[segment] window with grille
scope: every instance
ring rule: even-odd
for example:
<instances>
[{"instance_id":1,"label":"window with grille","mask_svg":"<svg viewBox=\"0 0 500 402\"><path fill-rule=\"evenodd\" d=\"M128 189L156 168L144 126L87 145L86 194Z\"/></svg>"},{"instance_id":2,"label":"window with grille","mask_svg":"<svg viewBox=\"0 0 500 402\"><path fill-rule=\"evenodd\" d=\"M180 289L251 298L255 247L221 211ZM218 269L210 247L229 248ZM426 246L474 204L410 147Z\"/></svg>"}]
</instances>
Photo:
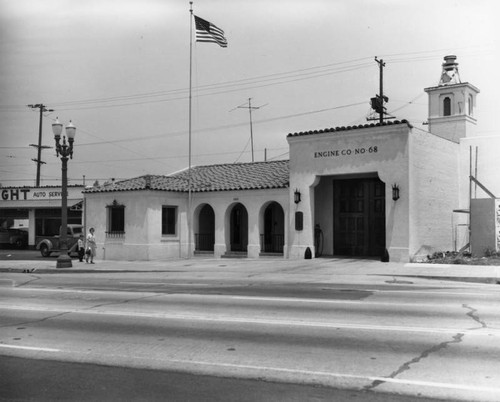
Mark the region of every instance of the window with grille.
<instances>
[{"instance_id":1,"label":"window with grille","mask_svg":"<svg viewBox=\"0 0 500 402\"><path fill-rule=\"evenodd\" d=\"M117 203L116 199L112 204L107 206L107 230L106 234L112 236L120 236L124 235L125 231L125 206Z\"/></svg>"}]
</instances>

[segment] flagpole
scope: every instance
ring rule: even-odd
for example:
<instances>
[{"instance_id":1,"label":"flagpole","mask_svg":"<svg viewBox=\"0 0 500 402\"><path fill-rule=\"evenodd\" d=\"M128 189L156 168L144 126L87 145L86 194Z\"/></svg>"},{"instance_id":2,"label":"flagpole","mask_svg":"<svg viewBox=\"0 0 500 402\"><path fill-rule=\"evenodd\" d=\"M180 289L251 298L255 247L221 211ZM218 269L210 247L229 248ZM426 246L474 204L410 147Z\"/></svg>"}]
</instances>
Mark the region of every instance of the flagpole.
<instances>
[{"instance_id":1,"label":"flagpole","mask_svg":"<svg viewBox=\"0 0 500 402\"><path fill-rule=\"evenodd\" d=\"M192 147L192 80L192 33L193 29L192 25L193 19L193 8L192 10L193 1L190 1L190 45L189 88L189 133L188 160L188 211L187 215L188 233L188 258L192 257L191 256L191 243L192 231L191 212L192 204L191 181Z\"/></svg>"}]
</instances>

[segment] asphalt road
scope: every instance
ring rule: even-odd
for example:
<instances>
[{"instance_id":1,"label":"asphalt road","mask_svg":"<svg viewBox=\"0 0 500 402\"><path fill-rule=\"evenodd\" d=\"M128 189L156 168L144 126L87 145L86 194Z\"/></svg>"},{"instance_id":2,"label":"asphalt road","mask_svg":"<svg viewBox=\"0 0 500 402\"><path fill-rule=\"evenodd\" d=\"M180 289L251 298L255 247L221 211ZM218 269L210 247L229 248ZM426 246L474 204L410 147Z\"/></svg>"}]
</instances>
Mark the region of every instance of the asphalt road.
<instances>
[{"instance_id":1,"label":"asphalt road","mask_svg":"<svg viewBox=\"0 0 500 402\"><path fill-rule=\"evenodd\" d=\"M110 376L120 383L130 377L173 378L173 372L184 378L174 381L180 393L173 400L235 400L230 396L220 399L217 393L229 380L249 400L332 400L332 395L349 400L372 400L387 393L395 401L420 397L456 400L500 400L500 294L494 285L464 285L414 286L410 283L382 286L300 284L222 283L205 280L171 281L166 273L143 273L52 274L44 275L5 274L0 282L0 354L12 358L13 372L26 361L37 361L44 373L69 373L96 368L113 372ZM1 377L9 382L0 392L11 389L23 390L15 376ZM193 387L188 383L199 380L208 382L203 394L191 394ZM156 393L145 400L160 398L166 388L154 387ZM292 392L288 394L278 390L289 387ZM25 382L26 392L34 388ZM98 383L106 387L106 380Z\"/></svg>"},{"instance_id":2,"label":"asphalt road","mask_svg":"<svg viewBox=\"0 0 500 402\"><path fill-rule=\"evenodd\" d=\"M2 365L0 365L0 401L29 400L40 402L52 402L56 400L83 401L186 401L214 402L229 401L247 402L280 401L295 402L316 401L359 402L368 400L372 402L423 402L435 400L410 396L331 388L327 387L231 378L197 375L186 373L78 363L29 359L7 356L2 356Z\"/></svg>"}]
</instances>

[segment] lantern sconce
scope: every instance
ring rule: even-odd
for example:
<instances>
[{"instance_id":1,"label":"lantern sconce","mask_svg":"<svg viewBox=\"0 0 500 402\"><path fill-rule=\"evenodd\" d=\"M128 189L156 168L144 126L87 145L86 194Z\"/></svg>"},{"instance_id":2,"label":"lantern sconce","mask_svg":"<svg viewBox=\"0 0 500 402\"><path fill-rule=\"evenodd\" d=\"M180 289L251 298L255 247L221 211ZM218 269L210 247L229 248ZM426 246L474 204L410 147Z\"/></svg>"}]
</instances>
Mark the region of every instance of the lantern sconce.
<instances>
[{"instance_id":1,"label":"lantern sconce","mask_svg":"<svg viewBox=\"0 0 500 402\"><path fill-rule=\"evenodd\" d=\"M294 193L294 200L295 204L297 204L301 202L301 194L299 190L297 188Z\"/></svg>"},{"instance_id":2,"label":"lantern sconce","mask_svg":"<svg viewBox=\"0 0 500 402\"><path fill-rule=\"evenodd\" d=\"M399 186L397 184L393 184L392 189L392 199L395 201L397 201L400 197L399 191L400 193Z\"/></svg>"}]
</instances>

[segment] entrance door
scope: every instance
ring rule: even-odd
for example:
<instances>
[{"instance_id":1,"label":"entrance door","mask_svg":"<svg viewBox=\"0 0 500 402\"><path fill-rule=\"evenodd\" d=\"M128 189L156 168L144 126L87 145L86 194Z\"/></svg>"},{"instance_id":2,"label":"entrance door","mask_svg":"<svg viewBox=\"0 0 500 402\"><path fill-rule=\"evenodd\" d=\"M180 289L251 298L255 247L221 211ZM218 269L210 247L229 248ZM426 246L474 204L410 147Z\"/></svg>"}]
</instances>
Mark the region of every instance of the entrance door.
<instances>
[{"instance_id":1,"label":"entrance door","mask_svg":"<svg viewBox=\"0 0 500 402\"><path fill-rule=\"evenodd\" d=\"M338 255L361 256L383 256L385 251L385 184L377 178L367 179L334 180L334 254Z\"/></svg>"},{"instance_id":2,"label":"entrance door","mask_svg":"<svg viewBox=\"0 0 500 402\"><path fill-rule=\"evenodd\" d=\"M248 216L247 212L245 208L242 204L238 204L233 207L231 212L230 219L230 231L231 251L247 251L248 239Z\"/></svg>"},{"instance_id":3,"label":"entrance door","mask_svg":"<svg viewBox=\"0 0 500 402\"><path fill-rule=\"evenodd\" d=\"M264 233L261 237L261 252L278 253L283 253L284 239L284 213L282 207L277 202L273 202L265 208L264 217Z\"/></svg>"},{"instance_id":4,"label":"entrance door","mask_svg":"<svg viewBox=\"0 0 500 402\"><path fill-rule=\"evenodd\" d=\"M215 214L213 209L209 204L204 205L199 214L198 221L198 233L195 234L195 251L214 251L215 235Z\"/></svg>"}]
</instances>

